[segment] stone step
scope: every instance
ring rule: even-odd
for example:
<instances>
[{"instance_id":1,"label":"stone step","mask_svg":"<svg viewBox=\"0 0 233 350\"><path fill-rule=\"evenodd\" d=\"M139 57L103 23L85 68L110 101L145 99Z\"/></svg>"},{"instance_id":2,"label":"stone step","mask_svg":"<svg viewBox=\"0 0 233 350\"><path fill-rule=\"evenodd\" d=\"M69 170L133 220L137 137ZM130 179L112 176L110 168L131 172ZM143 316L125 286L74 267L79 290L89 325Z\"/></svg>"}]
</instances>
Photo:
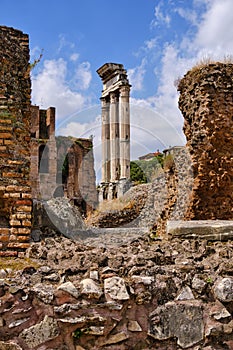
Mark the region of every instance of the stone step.
<instances>
[{"instance_id":1,"label":"stone step","mask_svg":"<svg viewBox=\"0 0 233 350\"><path fill-rule=\"evenodd\" d=\"M172 220L167 222L166 232L168 236L176 237L186 239L193 239L200 238L212 241L218 240L222 241L223 240L233 239L233 220L203 220L181 221L183 220L173 221Z\"/></svg>"}]
</instances>

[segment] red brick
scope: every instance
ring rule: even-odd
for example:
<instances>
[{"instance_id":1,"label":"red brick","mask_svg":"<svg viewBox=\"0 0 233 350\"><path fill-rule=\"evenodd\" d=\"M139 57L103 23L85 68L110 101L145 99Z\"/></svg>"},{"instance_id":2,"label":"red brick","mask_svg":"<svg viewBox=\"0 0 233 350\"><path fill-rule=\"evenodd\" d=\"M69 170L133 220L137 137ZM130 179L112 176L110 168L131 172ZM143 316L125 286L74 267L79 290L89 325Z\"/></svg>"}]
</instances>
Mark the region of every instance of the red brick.
<instances>
[{"instance_id":1,"label":"red brick","mask_svg":"<svg viewBox=\"0 0 233 350\"><path fill-rule=\"evenodd\" d=\"M8 242L9 240L9 235L0 235L0 242Z\"/></svg>"},{"instance_id":2,"label":"red brick","mask_svg":"<svg viewBox=\"0 0 233 350\"><path fill-rule=\"evenodd\" d=\"M0 257L17 257L18 253L17 251L0 251Z\"/></svg>"},{"instance_id":3,"label":"red brick","mask_svg":"<svg viewBox=\"0 0 233 350\"><path fill-rule=\"evenodd\" d=\"M10 233L10 229L6 228L0 228L0 234L4 234L5 235Z\"/></svg>"},{"instance_id":4,"label":"red brick","mask_svg":"<svg viewBox=\"0 0 233 350\"><path fill-rule=\"evenodd\" d=\"M27 205L25 206L30 205L32 205L32 201L31 200L21 199L22 200L17 200L15 203L16 206L20 206L18 205L22 206Z\"/></svg>"},{"instance_id":5,"label":"red brick","mask_svg":"<svg viewBox=\"0 0 233 350\"><path fill-rule=\"evenodd\" d=\"M18 236L17 239L18 242L28 242L29 238L28 236Z\"/></svg>"},{"instance_id":6,"label":"red brick","mask_svg":"<svg viewBox=\"0 0 233 350\"><path fill-rule=\"evenodd\" d=\"M8 248L22 249L26 249L30 247L30 243L23 243L13 242L8 244Z\"/></svg>"},{"instance_id":7,"label":"red brick","mask_svg":"<svg viewBox=\"0 0 233 350\"><path fill-rule=\"evenodd\" d=\"M7 132L3 133L4 132L0 133L0 138L5 139L11 139L12 138L12 134Z\"/></svg>"},{"instance_id":8,"label":"red brick","mask_svg":"<svg viewBox=\"0 0 233 350\"><path fill-rule=\"evenodd\" d=\"M31 229L29 228L19 228L18 231L19 235L20 234L30 235L31 231Z\"/></svg>"},{"instance_id":9,"label":"red brick","mask_svg":"<svg viewBox=\"0 0 233 350\"><path fill-rule=\"evenodd\" d=\"M32 211L32 207L30 206L19 206L15 208L17 209L16 210L19 212L31 212Z\"/></svg>"}]
</instances>

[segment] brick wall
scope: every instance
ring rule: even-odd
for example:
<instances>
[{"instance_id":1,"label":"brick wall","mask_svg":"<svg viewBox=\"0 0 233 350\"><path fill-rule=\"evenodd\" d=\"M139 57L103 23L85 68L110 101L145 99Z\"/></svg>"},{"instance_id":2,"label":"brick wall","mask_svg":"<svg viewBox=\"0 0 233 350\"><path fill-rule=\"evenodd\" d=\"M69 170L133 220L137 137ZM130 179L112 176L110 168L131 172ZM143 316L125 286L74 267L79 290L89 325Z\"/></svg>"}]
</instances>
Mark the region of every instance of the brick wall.
<instances>
[{"instance_id":1,"label":"brick wall","mask_svg":"<svg viewBox=\"0 0 233 350\"><path fill-rule=\"evenodd\" d=\"M31 188L29 179L30 167L30 98L31 88L29 58L29 40L28 35L12 28L1 26L0 29L0 256L16 256L28 246L29 237L31 229L31 213L32 209L31 194Z\"/></svg>"}]
</instances>

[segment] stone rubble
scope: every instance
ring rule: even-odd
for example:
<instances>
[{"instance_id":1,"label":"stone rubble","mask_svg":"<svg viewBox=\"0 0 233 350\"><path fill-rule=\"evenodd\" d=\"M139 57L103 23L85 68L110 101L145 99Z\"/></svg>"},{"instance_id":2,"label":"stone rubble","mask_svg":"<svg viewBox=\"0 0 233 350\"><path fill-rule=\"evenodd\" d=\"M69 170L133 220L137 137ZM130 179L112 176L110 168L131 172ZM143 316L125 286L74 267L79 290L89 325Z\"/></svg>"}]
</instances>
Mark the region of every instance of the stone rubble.
<instances>
[{"instance_id":1,"label":"stone rubble","mask_svg":"<svg viewBox=\"0 0 233 350\"><path fill-rule=\"evenodd\" d=\"M233 245L232 241L182 240L175 238L169 240L157 238L152 240L145 234L116 246L112 245L105 247L99 246L97 236L95 244L86 244L85 240L73 241L61 236L46 238L40 242L32 243L27 252L26 265L22 270L4 269L0 283L0 349L25 350L46 350L109 349L113 350L140 349L158 349L163 350L192 349L199 350L203 349L231 350L233 342L233 287L232 271Z\"/></svg>"}]
</instances>

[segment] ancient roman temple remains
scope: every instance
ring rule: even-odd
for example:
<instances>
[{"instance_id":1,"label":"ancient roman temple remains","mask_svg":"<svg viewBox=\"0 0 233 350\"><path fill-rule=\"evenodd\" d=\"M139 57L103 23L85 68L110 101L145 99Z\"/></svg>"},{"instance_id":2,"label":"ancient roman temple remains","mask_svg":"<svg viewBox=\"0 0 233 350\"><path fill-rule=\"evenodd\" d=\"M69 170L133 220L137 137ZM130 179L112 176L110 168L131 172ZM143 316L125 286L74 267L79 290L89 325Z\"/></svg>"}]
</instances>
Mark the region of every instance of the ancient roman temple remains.
<instances>
[{"instance_id":1,"label":"ancient roman temple remains","mask_svg":"<svg viewBox=\"0 0 233 350\"><path fill-rule=\"evenodd\" d=\"M130 108L129 104L130 86L127 76L127 73L122 64L110 63L106 63L98 69L97 72L103 83L103 87L101 99L102 107L102 178L99 196L99 200L112 199L119 197L126 192L129 186L130 170Z\"/></svg>"}]
</instances>

